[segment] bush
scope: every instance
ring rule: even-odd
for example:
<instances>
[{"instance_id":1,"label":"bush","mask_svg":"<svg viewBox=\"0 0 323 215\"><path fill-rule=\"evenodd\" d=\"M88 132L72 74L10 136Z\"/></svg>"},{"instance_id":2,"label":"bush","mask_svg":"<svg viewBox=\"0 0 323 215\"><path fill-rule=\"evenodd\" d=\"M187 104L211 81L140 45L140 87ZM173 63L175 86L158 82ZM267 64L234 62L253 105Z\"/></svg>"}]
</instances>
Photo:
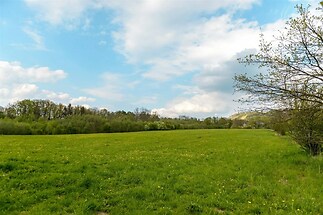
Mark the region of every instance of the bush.
<instances>
[{"instance_id":1,"label":"bush","mask_svg":"<svg viewBox=\"0 0 323 215\"><path fill-rule=\"evenodd\" d=\"M288 127L290 127L288 123L290 116L290 112L286 111L275 110L271 112L270 113L270 128L272 129L280 135L284 136L290 128Z\"/></svg>"},{"instance_id":2,"label":"bush","mask_svg":"<svg viewBox=\"0 0 323 215\"><path fill-rule=\"evenodd\" d=\"M145 124L144 129L147 130L167 130L174 129L175 127L175 126L169 123L166 123L162 121L153 121L155 122L150 122Z\"/></svg>"},{"instance_id":3,"label":"bush","mask_svg":"<svg viewBox=\"0 0 323 215\"><path fill-rule=\"evenodd\" d=\"M24 123L18 122L11 120L0 120L0 134L5 135L28 135L32 133L30 125L28 123Z\"/></svg>"},{"instance_id":4,"label":"bush","mask_svg":"<svg viewBox=\"0 0 323 215\"><path fill-rule=\"evenodd\" d=\"M311 155L315 156L320 154L323 150L323 109L319 108L312 107L308 108L303 107L303 108L292 111L292 119L290 123L291 134L296 143L298 143L305 151Z\"/></svg>"}]
</instances>

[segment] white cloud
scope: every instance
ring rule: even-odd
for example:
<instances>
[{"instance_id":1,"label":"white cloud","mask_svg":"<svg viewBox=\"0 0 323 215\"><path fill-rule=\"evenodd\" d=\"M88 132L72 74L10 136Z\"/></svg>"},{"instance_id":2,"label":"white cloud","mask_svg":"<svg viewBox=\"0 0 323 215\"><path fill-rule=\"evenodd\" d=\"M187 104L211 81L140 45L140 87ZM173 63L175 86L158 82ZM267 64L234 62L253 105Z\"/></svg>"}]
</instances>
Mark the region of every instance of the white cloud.
<instances>
[{"instance_id":1,"label":"white cloud","mask_svg":"<svg viewBox=\"0 0 323 215\"><path fill-rule=\"evenodd\" d=\"M66 78L67 74L62 70L51 70L47 67L42 67L36 66L28 68L23 68L19 62L14 62L0 61L0 84L4 84L14 82L29 82L33 83L40 82L53 82Z\"/></svg>"},{"instance_id":2,"label":"white cloud","mask_svg":"<svg viewBox=\"0 0 323 215\"><path fill-rule=\"evenodd\" d=\"M38 91L38 87L34 84L28 84L24 83L26 84L20 84L15 86L15 87L12 91L12 93L11 93L15 101L16 100L21 99L27 97L28 97L34 94Z\"/></svg>"},{"instance_id":3,"label":"white cloud","mask_svg":"<svg viewBox=\"0 0 323 215\"><path fill-rule=\"evenodd\" d=\"M30 99L42 96L43 95L39 88L36 84L41 83L55 82L61 79L63 79L68 75L62 70L51 70L47 67L42 67L36 66L28 68L23 67L19 62L0 61L0 87L1 85L0 94L0 105L6 105L9 103L28 98Z\"/></svg>"},{"instance_id":4,"label":"white cloud","mask_svg":"<svg viewBox=\"0 0 323 215\"><path fill-rule=\"evenodd\" d=\"M170 51L166 57L162 56L152 56L153 58L142 59L149 64L152 65L151 70L144 74L143 76L158 80L165 80L188 73L203 70L204 67L210 66L214 67L219 66L229 60L238 53L246 49L254 49L258 46L259 33L260 33L259 29L255 23L246 23L242 20L233 21L230 16L225 15L220 17L216 17L191 26L186 30L191 33L182 34L177 37L177 46Z\"/></svg>"},{"instance_id":5,"label":"white cloud","mask_svg":"<svg viewBox=\"0 0 323 215\"><path fill-rule=\"evenodd\" d=\"M26 98L35 98L35 96L38 92L39 87L34 84L24 83L20 84L17 84L7 85L3 88L0 89L0 105L6 106L8 103L12 103Z\"/></svg>"},{"instance_id":6,"label":"white cloud","mask_svg":"<svg viewBox=\"0 0 323 215\"><path fill-rule=\"evenodd\" d=\"M51 70L47 67L42 67L36 66L28 68L23 67L19 62L14 62L0 61L0 105L4 106L10 103L25 99L49 99L55 102L62 102L67 103L72 99L69 94L61 92L58 93L40 88L39 84L51 82L53 83L65 78L68 75L62 70Z\"/></svg>"},{"instance_id":7,"label":"white cloud","mask_svg":"<svg viewBox=\"0 0 323 215\"><path fill-rule=\"evenodd\" d=\"M72 96L67 93L61 92L57 92L46 90L42 90L40 94L41 97L56 102L66 104L89 106L88 104L84 104L89 102L91 103L95 101L95 100L96 99L83 96L81 96L76 98L70 97Z\"/></svg>"},{"instance_id":8,"label":"white cloud","mask_svg":"<svg viewBox=\"0 0 323 215\"><path fill-rule=\"evenodd\" d=\"M74 105L78 105L88 102L94 102L95 100L94 98L90 98L83 96L76 98L72 98L70 101L71 104Z\"/></svg>"},{"instance_id":9,"label":"white cloud","mask_svg":"<svg viewBox=\"0 0 323 215\"><path fill-rule=\"evenodd\" d=\"M42 93L47 99L60 102L65 102L69 100L70 99L70 95L68 93L60 92L55 92L47 90L42 90Z\"/></svg>"},{"instance_id":10,"label":"white cloud","mask_svg":"<svg viewBox=\"0 0 323 215\"><path fill-rule=\"evenodd\" d=\"M158 0L156 1L142 1L138 2L130 1L126 4L123 2L112 2L109 6L118 11L118 15L115 19L115 22L119 23L123 28L114 34L120 52L126 56L130 62L139 62L143 60L149 61L145 63L150 63L158 58L164 58L175 53L181 55L182 47L185 49L187 43L191 45L197 42L198 36L202 35L206 31L199 32L199 26L204 25L210 28L208 17L216 17L211 14L216 13L218 9L235 10L248 8L259 1L247 0L249 1L217 1L213 0L195 1L185 1L181 0L173 1L168 1ZM220 30L226 27L224 22L220 23L213 22Z\"/></svg>"},{"instance_id":11,"label":"white cloud","mask_svg":"<svg viewBox=\"0 0 323 215\"><path fill-rule=\"evenodd\" d=\"M232 95L222 93L214 92L207 92L203 91L199 93L188 98L178 98L172 101L165 106L167 107L154 109L151 112L155 112L162 116L169 117L177 117L180 115L186 115L200 117L213 115L217 114L221 115L231 113L233 113L233 106Z\"/></svg>"}]
</instances>

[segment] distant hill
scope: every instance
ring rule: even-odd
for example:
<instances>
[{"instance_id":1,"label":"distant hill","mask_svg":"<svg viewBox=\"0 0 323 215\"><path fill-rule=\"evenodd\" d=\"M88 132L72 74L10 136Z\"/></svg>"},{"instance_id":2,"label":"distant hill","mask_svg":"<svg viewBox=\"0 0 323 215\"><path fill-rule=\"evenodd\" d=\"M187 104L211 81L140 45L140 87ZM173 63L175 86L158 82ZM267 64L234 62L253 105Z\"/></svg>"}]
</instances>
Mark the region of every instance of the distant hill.
<instances>
[{"instance_id":1,"label":"distant hill","mask_svg":"<svg viewBox=\"0 0 323 215\"><path fill-rule=\"evenodd\" d=\"M268 114L260 112L252 111L248 112L243 112L234 114L229 117L229 119L234 120L246 120L246 121L257 118L262 117L264 117L268 115Z\"/></svg>"}]
</instances>

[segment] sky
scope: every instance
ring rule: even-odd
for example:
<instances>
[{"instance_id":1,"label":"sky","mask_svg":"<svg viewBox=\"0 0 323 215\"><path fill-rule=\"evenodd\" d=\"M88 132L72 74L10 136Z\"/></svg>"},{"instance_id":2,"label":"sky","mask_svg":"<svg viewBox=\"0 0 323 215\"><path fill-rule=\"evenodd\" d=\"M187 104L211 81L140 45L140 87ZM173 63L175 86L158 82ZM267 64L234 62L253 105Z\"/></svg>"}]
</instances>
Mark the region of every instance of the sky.
<instances>
[{"instance_id":1,"label":"sky","mask_svg":"<svg viewBox=\"0 0 323 215\"><path fill-rule=\"evenodd\" d=\"M233 75L241 73L254 74L258 72L256 67L246 67L236 62L238 58L257 51L259 42L259 34L263 32L268 40L284 27L285 21L295 13L295 4L317 5L319 1L311 0L102 0L0 0L0 106L4 107L19 100L26 99L48 99L58 103L77 105L83 105L87 107L105 108L111 111L123 110L132 112L137 108L146 108L162 116L173 117L183 115L201 118L216 116L228 116L240 110L241 105L235 101L242 95L233 91Z\"/></svg>"}]
</instances>

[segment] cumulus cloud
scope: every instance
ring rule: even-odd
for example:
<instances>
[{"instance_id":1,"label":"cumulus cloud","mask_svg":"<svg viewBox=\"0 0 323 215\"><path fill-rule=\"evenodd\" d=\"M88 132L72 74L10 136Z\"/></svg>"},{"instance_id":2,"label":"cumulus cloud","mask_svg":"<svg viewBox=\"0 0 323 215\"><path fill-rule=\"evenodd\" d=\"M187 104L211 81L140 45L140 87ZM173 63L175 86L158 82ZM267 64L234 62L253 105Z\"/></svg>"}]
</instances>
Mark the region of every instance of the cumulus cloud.
<instances>
[{"instance_id":1,"label":"cumulus cloud","mask_svg":"<svg viewBox=\"0 0 323 215\"><path fill-rule=\"evenodd\" d=\"M72 98L70 101L70 103L74 105L78 105L83 104L89 102L94 102L95 100L94 98L84 97L86 96L81 96L77 98Z\"/></svg>"},{"instance_id":2,"label":"cumulus cloud","mask_svg":"<svg viewBox=\"0 0 323 215\"><path fill-rule=\"evenodd\" d=\"M248 22L242 19L234 20L230 14L203 19L181 26L174 27L172 26L158 26L158 22L150 29L147 27L132 34L140 34L139 36L129 35L133 32L124 30L117 33L123 35L121 40L117 38L117 44L124 45L119 51L125 55L130 62L142 62L150 67L147 71L143 73L144 77L156 80L167 80L187 74L203 71L205 67L220 67L227 62L232 60L235 55L247 49L257 49L258 45L260 31L260 26L255 22ZM282 26L283 20L279 22L263 27L263 32L271 37L274 33L273 28ZM173 36L166 41L162 42L158 40L154 34L165 36L169 34L170 31ZM140 26L145 26L146 20L152 21L149 19L143 19L142 23L135 22ZM130 45L135 43L135 46Z\"/></svg>"},{"instance_id":3,"label":"cumulus cloud","mask_svg":"<svg viewBox=\"0 0 323 215\"><path fill-rule=\"evenodd\" d=\"M7 105L8 103L12 103L22 99L29 98L34 98L38 91L38 86L34 85L36 84L22 83L24 84L14 84L10 86L6 85L5 88L1 88L0 91L0 105Z\"/></svg>"},{"instance_id":4,"label":"cumulus cloud","mask_svg":"<svg viewBox=\"0 0 323 215\"><path fill-rule=\"evenodd\" d=\"M256 23L245 23L240 20L236 21L231 20L231 15L226 15L218 16L214 15L219 9L236 10L249 7L259 1L211 1L207 0L201 1L149 1L131 2L128 8L128 4L118 3L108 5L118 11L118 15L114 20L122 27L114 35L119 52L126 56L129 62L142 62L151 66L151 70L146 73L144 76L159 79L163 79L183 74L196 68L196 64L211 59L220 61L231 56L234 50L243 48L241 41L245 40L245 43L251 43L252 38L245 39L252 34L253 29L248 28Z\"/></svg>"},{"instance_id":5,"label":"cumulus cloud","mask_svg":"<svg viewBox=\"0 0 323 215\"><path fill-rule=\"evenodd\" d=\"M38 87L34 84L18 84L20 85L16 85L14 89L12 90L12 94L13 98L23 98L31 95L38 91Z\"/></svg>"},{"instance_id":6,"label":"cumulus cloud","mask_svg":"<svg viewBox=\"0 0 323 215\"><path fill-rule=\"evenodd\" d=\"M47 67L42 67L36 66L28 68L23 67L19 62L14 62L0 61L0 104L3 105L14 102L18 100L25 99L27 98L32 99L37 97L41 97L47 93L39 88L38 84L41 83L55 82L61 79L63 79L68 75L62 70L51 70Z\"/></svg>"},{"instance_id":7,"label":"cumulus cloud","mask_svg":"<svg viewBox=\"0 0 323 215\"><path fill-rule=\"evenodd\" d=\"M219 50L224 47L228 50L237 45L236 40L232 40L232 37L242 36L240 41L244 39L244 35L251 33L240 34L239 30L249 30L248 26L244 26L238 22L232 23L230 15L226 15L218 17L214 15L220 8L230 12L249 8L253 5L259 3L259 0L229 0L225 1L217 0L203 0L199 1L189 0L182 0L170 1L158 0L152 1L148 0L134 1L127 0L119 1L103 0L105 1L77 0L68 1L60 0L46 2L39 0L25 0L30 7L35 8L42 19L54 25L66 23L71 20L78 20L87 10L95 8L104 8L116 11L116 15L113 22L120 26L119 30L114 32L114 37L116 41L116 45L119 52L126 56L129 62L137 63L144 61L145 64L152 65L153 69L145 75L152 78L152 73L156 73L165 68L165 64L162 60L168 61L174 55L177 57L171 64L173 68L169 75L177 74L180 66L182 72L192 68L193 67L183 68L185 60L196 60L214 57L226 57L231 53L225 52L222 54L215 54L213 50ZM222 38L227 38L227 41L231 40L232 43L221 42ZM228 39L226 35L227 32L231 33ZM251 38L245 42L252 41ZM243 46L239 43L239 47ZM183 54L184 56L178 57Z\"/></svg>"},{"instance_id":8,"label":"cumulus cloud","mask_svg":"<svg viewBox=\"0 0 323 215\"><path fill-rule=\"evenodd\" d=\"M209 116L216 113L220 115L223 114L232 113L233 111L232 99L232 95L223 93L213 92L211 93L203 91L191 97L183 98L178 98L168 103L166 107L153 109L152 112L155 112L162 116L169 117L177 117L180 115L186 115L200 117Z\"/></svg>"},{"instance_id":9,"label":"cumulus cloud","mask_svg":"<svg viewBox=\"0 0 323 215\"><path fill-rule=\"evenodd\" d=\"M70 95L68 93L60 92L55 92L47 90L42 90L42 93L45 97L47 99L60 102L65 102L69 100L70 99Z\"/></svg>"},{"instance_id":10,"label":"cumulus cloud","mask_svg":"<svg viewBox=\"0 0 323 215\"><path fill-rule=\"evenodd\" d=\"M3 84L14 82L32 82L30 83L42 82L46 83L47 82L53 82L66 78L67 74L62 70L51 70L47 67L40 67L36 66L28 68L23 68L19 62L14 62L0 61L0 83Z\"/></svg>"},{"instance_id":11,"label":"cumulus cloud","mask_svg":"<svg viewBox=\"0 0 323 215\"><path fill-rule=\"evenodd\" d=\"M62 92L56 92L48 90L42 90L40 94L40 97L54 101L59 103L76 105L80 105L89 107L90 106L86 103L91 103L95 101L95 99L93 98L82 96L74 98L70 94Z\"/></svg>"}]
</instances>

